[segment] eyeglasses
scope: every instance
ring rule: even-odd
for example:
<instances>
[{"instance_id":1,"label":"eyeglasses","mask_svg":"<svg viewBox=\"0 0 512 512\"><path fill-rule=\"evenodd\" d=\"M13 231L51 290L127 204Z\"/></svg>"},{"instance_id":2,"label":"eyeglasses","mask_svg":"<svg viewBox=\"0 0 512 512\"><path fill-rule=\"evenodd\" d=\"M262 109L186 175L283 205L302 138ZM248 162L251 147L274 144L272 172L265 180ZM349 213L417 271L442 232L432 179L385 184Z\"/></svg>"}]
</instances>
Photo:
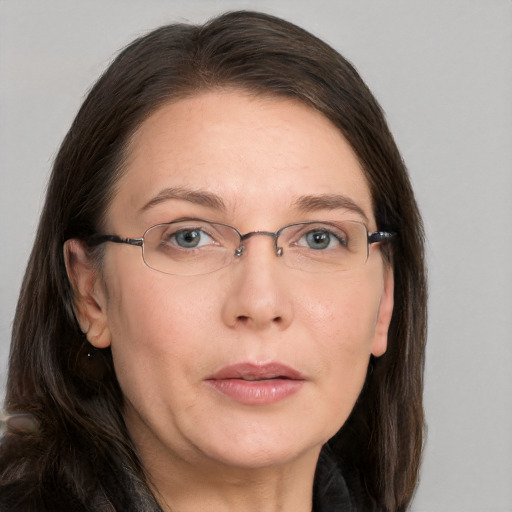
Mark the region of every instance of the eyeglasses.
<instances>
[{"instance_id":1,"label":"eyeglasses","mask_svg":"<svg viewBox=\"0 0 512 512\"><path fill-rule=\"evenodd\" d=\"M110 242L141 246L144 263L152 269L168 274L184 276L190 276L210 273L225 267L238 260L247 251L244 242L255 236L260 235L272 237L275 254L289 267L308 272L319 273L351 270L365 263L368 257L370 244L386 242L395 236L394 232L377 231L370 234L363 222L353 221L342 221L338 222L316 221L304 222L287 225L275 232L261 231L254 231L242 234L233 226L191 218L153 226L147 229L141 238L125 238L115 235L94 235L85 242L91 247Z\"/></svg>"}]
</instances>

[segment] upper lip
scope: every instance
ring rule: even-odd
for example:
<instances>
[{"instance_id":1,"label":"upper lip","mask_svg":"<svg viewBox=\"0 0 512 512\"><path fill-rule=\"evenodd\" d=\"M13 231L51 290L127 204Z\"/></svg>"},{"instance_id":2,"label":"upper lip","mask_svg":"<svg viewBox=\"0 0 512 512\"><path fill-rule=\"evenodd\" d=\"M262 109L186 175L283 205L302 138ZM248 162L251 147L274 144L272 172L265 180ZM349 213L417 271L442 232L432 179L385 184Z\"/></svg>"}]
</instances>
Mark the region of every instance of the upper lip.
<instances>
[{"instance_id":1,"label":"upper lip","mask_svg":"<svg viewBox=\"0 0 512 512\"><path fill-rule=\"evenodd\" d=\"M304 380L304 376L300 372L289 366L278 362L274 362L263 364L246 363L244 362L230 365L223 367L205 380L221 380L234 379L251 380L255 381L260 380L277 379Z\"/></svg>"}]
</instances>

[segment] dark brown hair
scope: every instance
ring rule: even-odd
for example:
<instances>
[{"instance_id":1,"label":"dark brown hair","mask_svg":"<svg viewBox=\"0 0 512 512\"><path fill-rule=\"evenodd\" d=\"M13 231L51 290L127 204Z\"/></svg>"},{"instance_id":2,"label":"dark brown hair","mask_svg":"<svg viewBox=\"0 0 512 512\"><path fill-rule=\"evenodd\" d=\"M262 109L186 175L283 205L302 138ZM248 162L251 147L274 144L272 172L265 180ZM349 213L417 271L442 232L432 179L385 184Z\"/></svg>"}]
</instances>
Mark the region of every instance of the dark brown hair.
<instances>
[{"instance_id":1,"label":"dark brown hair","mask_svg":"<svg viewBox=\"0 0 512 512\"><path fill-rule=\"evenodd\" d=\"M73 313L73 298L63 259L63 243L70 238L85 238L99 231L123 166L123 159L132 134L149 115L165 103L213 88L239 88L253 93L294 98L321 112L337 126L355 151L369 183L378 229L397 231L392 250L395 285L395 305L386 355L371 359L364 388L348 421L328 444L330 450L350 476L348 486L365 494L364 507L388 511L405 511L415 489L422 447L423 427L422 387L426 325L426 288L421 221L406 170L378 104L351 64L321 40L287 22L262 13L236 12L221 16L201 26L178 24L162 27L133 42L123 50L89 93L69 131L56 158L39 227L21 291L14 323L6 402L7 414L31 413L41 427L34 433L5 433L0 452L0 503L17 503L20 510L154 510L155 505L122 418L122 395L115 376L110 350L93 350L80 332Z\"/></svg>"}]
</instances>

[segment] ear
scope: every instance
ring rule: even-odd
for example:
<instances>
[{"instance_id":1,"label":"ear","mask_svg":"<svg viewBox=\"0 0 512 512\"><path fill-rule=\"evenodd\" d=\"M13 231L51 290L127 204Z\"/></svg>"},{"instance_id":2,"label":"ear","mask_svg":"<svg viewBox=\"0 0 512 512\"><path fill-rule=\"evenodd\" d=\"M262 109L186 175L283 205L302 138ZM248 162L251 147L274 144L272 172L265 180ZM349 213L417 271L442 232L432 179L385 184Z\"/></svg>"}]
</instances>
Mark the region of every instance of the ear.
<instances>
[{"instance_id":1,"label":"ear","mask_svg":"<svg viewBox=\"0 0 512 512\"><path fill-rule=\"evenodd\" d=\"M394 282L393 269L391 265L386 265L384 269L384 285L379 307L373 342L371 352L375 357L380 357L387 351L388 331L392 316L394 304Z\"/></svg>"},{"instance_id":2,"label":"ear","mask_svg":"<svg viewBox=\"0 0 512 512\"><path fill-rule=\"evenodd\" d=\"M102 277L88 249L83 241L76 239L70 239L64 243L64 257L67 273L73 292L74 312L81 329L86 335L89 342L97 348L105 348L111 345L111 334L108 324L106 310L107 300Z\"/></svg>"}]
</instances>

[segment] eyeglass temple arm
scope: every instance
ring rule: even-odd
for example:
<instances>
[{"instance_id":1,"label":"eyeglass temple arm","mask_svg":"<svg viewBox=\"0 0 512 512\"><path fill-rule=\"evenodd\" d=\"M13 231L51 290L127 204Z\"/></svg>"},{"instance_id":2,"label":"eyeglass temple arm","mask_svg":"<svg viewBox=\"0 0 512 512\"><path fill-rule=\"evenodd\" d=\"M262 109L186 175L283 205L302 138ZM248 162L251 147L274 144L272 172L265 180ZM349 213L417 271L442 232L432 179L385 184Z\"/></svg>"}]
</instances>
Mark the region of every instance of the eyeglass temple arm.
<instances>
[{"instance_id":1,"label":"eyeglass temple arm","mask_svg":"<svg viewBox=\"0 0 512 512\"><path fill-rule=\"evenodd\" d=\"M111 242L123 244L127 244L137 246L143 246L143 238L123 238L116 235L93 235L86 240L87 245L90 247L94 247L106 242Z\"/></svg>"},{"instance_id":2,"label":"eyeglass temple arm","mask_svg":"<svg viewBox=\"0 0 512 512\"><path fill-rule=\"evenodd\" d=\"M370 244L382 242L385 242L392 239L396 236L396 232L377 231L377 232L370 233L368 236L368 243Z\"/></svg>"}]
</instances>

